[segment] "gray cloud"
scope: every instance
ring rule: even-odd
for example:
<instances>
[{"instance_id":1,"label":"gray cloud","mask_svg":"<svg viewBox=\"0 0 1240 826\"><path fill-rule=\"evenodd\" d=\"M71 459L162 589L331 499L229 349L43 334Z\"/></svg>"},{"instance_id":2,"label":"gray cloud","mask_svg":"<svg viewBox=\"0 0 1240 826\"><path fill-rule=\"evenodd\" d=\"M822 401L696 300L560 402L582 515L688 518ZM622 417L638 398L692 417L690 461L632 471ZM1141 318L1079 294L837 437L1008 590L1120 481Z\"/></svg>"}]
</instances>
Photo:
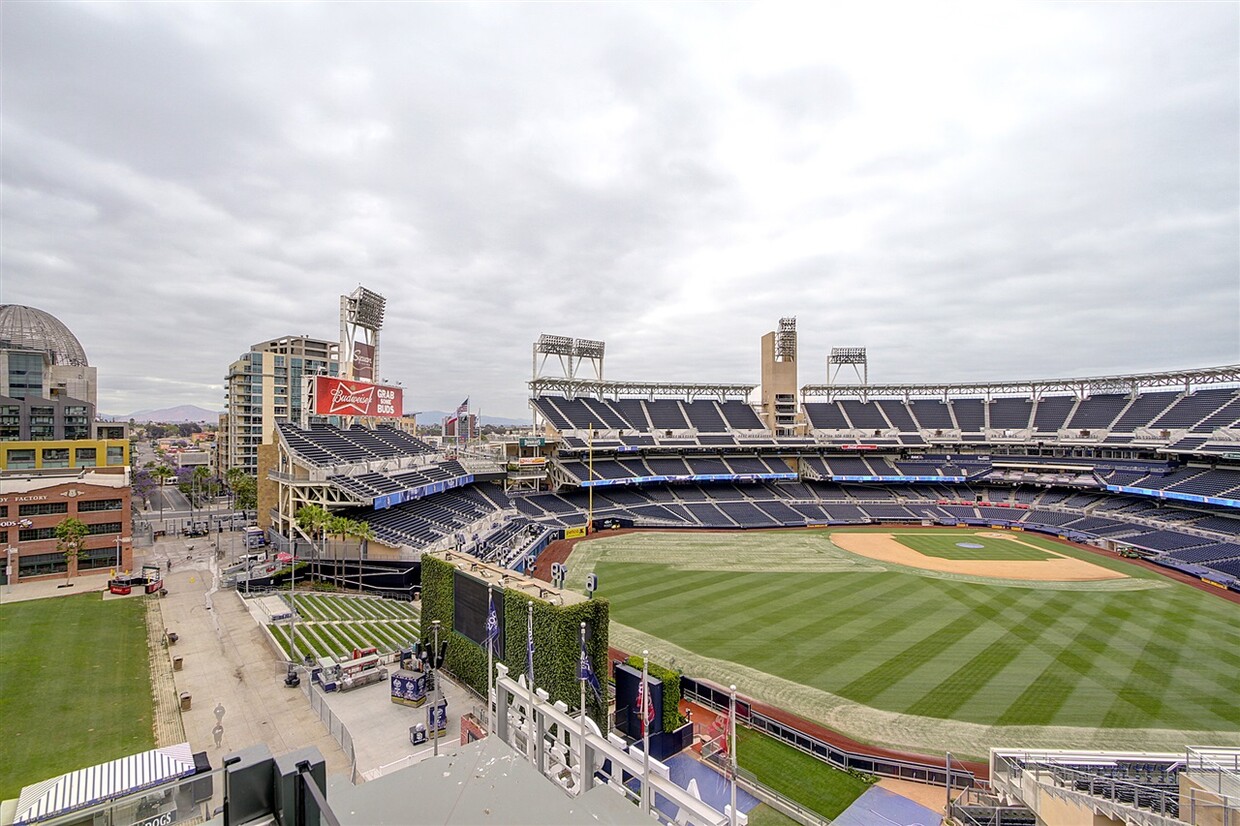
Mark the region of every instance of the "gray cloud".
<instances>
[{"instance_id":1,"label":"gray cloud","mask_svg":"<svg viewBox=\"0 0 1240 826\"><path fill-rule=\"evenodd\" d=\"M823 381L829 346L868 345L874 381L976 379L1139 371L1234 362L1240 354L1240 10L1228 4L1043 4L938 16L840 7L791 16L779 6L610 4L7 4L3 17L2 300L52 311L76 332L100 373L102 409L114 412L190 402L220 408L226 366L254 342L290 333L335 336L337 297L361 283L389 297L381 370L406 384L411 407L449 409L466 396L494 415L524 415L530 343L542 330L608 340L610 377L756 381L759 337L785 313L800 317L802 382Z\"/></svg>"}]
</instances>

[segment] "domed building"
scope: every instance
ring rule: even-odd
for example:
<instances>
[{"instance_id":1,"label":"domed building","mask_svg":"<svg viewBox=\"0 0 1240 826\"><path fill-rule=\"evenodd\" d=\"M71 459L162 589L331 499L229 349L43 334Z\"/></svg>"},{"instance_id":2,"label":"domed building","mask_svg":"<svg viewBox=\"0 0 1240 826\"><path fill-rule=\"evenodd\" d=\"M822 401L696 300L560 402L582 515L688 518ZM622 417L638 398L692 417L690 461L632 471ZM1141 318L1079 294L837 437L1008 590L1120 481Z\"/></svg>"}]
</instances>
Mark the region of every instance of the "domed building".
<instances>
[{"instance_id":1,"label":"domed building","mask_svg":"<svg viewBox=\"0 0 1240 826\"><path fill-rule=\"evenodd\" d=\"M97 375L77 337L55 316L33 307L0 304L0 546L6 555L6 565L0 568L0 583L92 572L103 573L132 566L131 511L128 441L123 432L114 436L111 423L96 425ZM68 517L81 520L89 529L80 557L70 559L58 549L54 534L57 525Z\"/></svg>"},{"instance_id":2,"label":"domed building","mask_svg":"<svg viewBox=\"0 0 1240 826\"><path fill-rule=\"evenodd\" d=\"M55 365L89 366L85 352L75 335L58 319L49 313L35 308L10 304L0 306L0 345L40 351L47 353Z\"/></svg>"},{"instance_id":3,"label":"domed building","mask_svg":"<svg viewBox=\"0 0 1240 826\"><path fill-rule=\"evenodd\" d=\"M97 402L97 371L90 366L83 348L76 336L56 317L40 309L19 305L0 305L0 396L16 399L35 398L84 402L89 406L87 430L79 435L57 433L56 438L83 438L89 434L89 422L93 420ZM0 429L0 440L13 437Z\"/></svg>"}]
</instances>

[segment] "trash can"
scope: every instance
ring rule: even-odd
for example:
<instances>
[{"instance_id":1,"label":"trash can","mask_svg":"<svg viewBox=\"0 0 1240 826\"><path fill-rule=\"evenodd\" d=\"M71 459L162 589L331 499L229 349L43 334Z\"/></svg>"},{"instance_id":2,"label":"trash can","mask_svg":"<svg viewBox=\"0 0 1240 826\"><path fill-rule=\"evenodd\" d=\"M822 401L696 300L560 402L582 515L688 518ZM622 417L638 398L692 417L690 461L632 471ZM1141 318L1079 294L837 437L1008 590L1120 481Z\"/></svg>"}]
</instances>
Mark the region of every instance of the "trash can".
<instances>
[{"instance_id":1,"label":"trash can","mask_svg":"<svg viewBox=\"0 0 1240 826\"><path fill-rule=\"evenodd\" d=\"M183 667L183 657L178 656L173 658L173 667L174 671L181 671Z\"/></svg>"},{"instance_id":2,"label":"trash can","mask_svg":"<svg viewBox=\"0 0 1240 826\"><path fill-rule=\"evenodd\" d=\"M180 707L182 711L189 711L191 708L191 694L188 692L181 692L179 696L180 700Z\"/></svg>"}]
</instances>

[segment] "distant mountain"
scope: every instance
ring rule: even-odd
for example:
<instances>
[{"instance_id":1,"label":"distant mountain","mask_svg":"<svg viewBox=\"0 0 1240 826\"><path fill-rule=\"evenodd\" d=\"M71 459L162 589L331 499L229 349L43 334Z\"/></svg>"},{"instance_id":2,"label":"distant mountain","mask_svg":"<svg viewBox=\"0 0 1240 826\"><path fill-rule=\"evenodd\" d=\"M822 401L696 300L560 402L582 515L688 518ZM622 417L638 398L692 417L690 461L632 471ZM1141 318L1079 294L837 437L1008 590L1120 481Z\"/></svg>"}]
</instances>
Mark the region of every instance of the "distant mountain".
<instances>
[{"instance_id":1,"label":"distant mountain","mask_svg":"<svg viewBox=\"0 0 1240 826\"><path fill-rule=\"evenodd\" d=\"M530 418L518 419L484 415L481 418L481 425L508 426L528 426L532 423ZM417 417L419 425L428 425L439 424L444 418L454 415L443 411L432 410L418 412Z\"/></svg>"},{"instance_id":2,"label":"distant mountain","mask_svg":"<svg viewBox=\"0 0 1240 826\"><path fill-rule=\"evenodd\" d=\"M220 413L194 405L182 405L170 408L138 411L125 416L113 416L108 418L119 421L127 421L132 419L139 423L157 422L162 423L217 423Z\"/></svg>"}]
</instances>

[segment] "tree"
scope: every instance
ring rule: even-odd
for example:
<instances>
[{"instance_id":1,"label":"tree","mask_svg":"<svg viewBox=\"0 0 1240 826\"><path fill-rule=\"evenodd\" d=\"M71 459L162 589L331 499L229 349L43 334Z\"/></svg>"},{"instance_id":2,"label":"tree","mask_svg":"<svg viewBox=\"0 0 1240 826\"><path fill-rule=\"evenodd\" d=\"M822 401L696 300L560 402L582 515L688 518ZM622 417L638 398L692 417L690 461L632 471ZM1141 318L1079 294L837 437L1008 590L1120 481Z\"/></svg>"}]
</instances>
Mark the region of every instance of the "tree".
<instances>
[{"instance_id":1,"label":"tree","mask_svg":"<svg viewBox=\"0 0 1240 826\"><path fill-rule=\"evenodd\" d=\"M226 480L233 497L233 508L240 510L246 510L257 509L257 481L255 477L238 468L232 468L226 474Z\"/></svg>"},{"instance_id":2,"label":"tree","mask_svg":"<svg viewBox=\"0 0 1240 826\"><path fill-rule=\"evenodd\" d=\"M354 520L338 515L331 515L324 526L324 530L326 534L338 536L343 546L347 535L349 535L354 524ZM334 561L334 568L337 581L340 577L340 568L339 561L342 553L333 554Z\"/></svg>"},{"instance_id":3,"label":"tree","mask_svg":"<svg viewBox=\"0 0 1240 826\"><path fill-rule=\"evenodd\" d=\"M76 567L74 563L86 557L86 553L84 549L85 538L89 535L89 529L86 524L73 517L66 517L55 527L54 532L57 544L57 550L64 554L67 563L66 574L66 581L70 579Z\"/></svg>"},{"instance_id":4,"label":"tree","mask_svg":"<svg viewBox=\"0 0 1240 826\"><path fill-rule=\"evenodd\" d=\"M160 486L164 485L168 479L175 475L171 467L165 464L160 464L151 469L151 476L157 479ZM160 519L163 520L163 506L164 500L161 493L160 502Z\"/></svg>"},{"instance_id":5,"label":"tree","mask_svg":"<svg viewBox=\"0 0 1240 826\"><path fill-rule=\"evenodd\" d=\"M133 475L132 486L133 492L140 497L145 505L149 506L149 497L151 493L155 488L157 484L149 469L143 468L135 471Z\"/></svg>"},{"instance_id":6,"label":"tree","mask_svg":"<svg viewBox=\"0 0 1240 826\"><path fill-rule=\"evenodd\" d=\"M331 518L331 514L321 505L315 504L301 507L294 515L299 528L310 538L313 546L314 541L322 537L325 528Z\"/></svg>"},{"instance_id":7,"label":"tree","mask_svg":"<svg viewBox=\"0 0 1240 826\"><path fill-rule=\"evenodd\" d=\"M350 520L351 526L348 533L359 540L358 567L358 590L361 594L362 588L361 561L365 554L364 550L367 542L375 538L375 534L369 523L359 520Z\"/></svg>"}]
</instances>

